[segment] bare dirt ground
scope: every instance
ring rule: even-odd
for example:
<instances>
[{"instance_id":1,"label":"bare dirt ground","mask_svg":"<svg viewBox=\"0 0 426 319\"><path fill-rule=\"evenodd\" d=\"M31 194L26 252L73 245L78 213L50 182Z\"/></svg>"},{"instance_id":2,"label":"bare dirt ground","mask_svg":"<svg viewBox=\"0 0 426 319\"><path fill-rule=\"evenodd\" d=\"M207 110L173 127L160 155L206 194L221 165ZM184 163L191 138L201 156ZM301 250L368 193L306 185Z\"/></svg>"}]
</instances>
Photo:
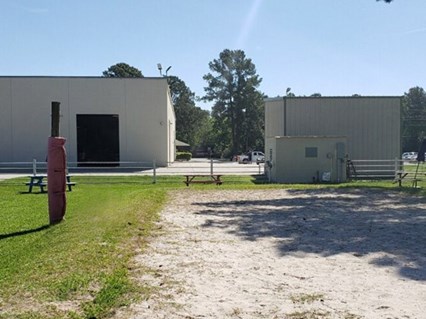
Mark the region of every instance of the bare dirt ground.
<instances>
[{"instance_id":1,"label":"bare dirt ground","mask_svg":"<svg viewBox=\"0 0 426 319\"><path fill-rule=\"evenodd\" d=\"M137 257L136 264L151 271L139 279L142 284L158 288L152 297L118 314L116 318L251 318L369 318L426 318L426 202L424 198L387 191L357 190L311 190L197 191L186 189L171 194L169 203L162 213L158 232L151 240L148 252Z\"/></svg>"}]
</instances>

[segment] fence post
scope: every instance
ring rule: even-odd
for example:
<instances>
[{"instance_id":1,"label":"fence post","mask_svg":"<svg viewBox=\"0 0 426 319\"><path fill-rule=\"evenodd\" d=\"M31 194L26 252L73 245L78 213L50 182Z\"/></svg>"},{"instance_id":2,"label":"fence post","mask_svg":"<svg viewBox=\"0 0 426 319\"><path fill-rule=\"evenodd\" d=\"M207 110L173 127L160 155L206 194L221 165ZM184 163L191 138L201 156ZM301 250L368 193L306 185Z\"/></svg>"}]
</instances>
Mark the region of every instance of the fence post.
<instances>
[{"instance_id":1,"label":"fence post","mask_svg":"<svg viewBox=\"0 0 426 319\"><path fill-rule=\"evenodd\" d=\"M36 167L37 163L36 165L36 159L33 159L33 175L36 176L37 175L37 171Z\"/></svg>"},{"instance_id":2,"label":"fence post","mask_svg":"<svg viewBox=\"0 0 426 319\"><path fill-rule=\"evenodd\" d=\"M213 175L213 160L211 157L210 162L210 174Z\"/></svg>"},{"instance_id":3,"label":"fence post","mask_svg":"<svg viewBox=\"0 0 426 319\"><path fill-rule=\"evenodd\" d=\"M395 178L397 175L397 171L399 170L398 159L399 158L395 158L395 163L394 167L395 173L394 171Z\"/></svg>"},{"instance_id":4,"label":"fence post","mask_svg":"<svg viewBox=\"0 0 426 319\"><path fill-rule=\"evenodd\" d=\"M156 184L156 161L154 158L153 163L153 184Z\"/></svg>"},{"instance_id":5,"label":"fence post","mask_svg":"<svg viewBox=\"0 0 426 319\"><path fill-rule=\"evenodd\" d=\"M268 165L267 168L268 176L268 180L270 184L271 182L271 171L272 167ZM266 167L265 168L266 170Z\"/></svg>"}]
</instances>

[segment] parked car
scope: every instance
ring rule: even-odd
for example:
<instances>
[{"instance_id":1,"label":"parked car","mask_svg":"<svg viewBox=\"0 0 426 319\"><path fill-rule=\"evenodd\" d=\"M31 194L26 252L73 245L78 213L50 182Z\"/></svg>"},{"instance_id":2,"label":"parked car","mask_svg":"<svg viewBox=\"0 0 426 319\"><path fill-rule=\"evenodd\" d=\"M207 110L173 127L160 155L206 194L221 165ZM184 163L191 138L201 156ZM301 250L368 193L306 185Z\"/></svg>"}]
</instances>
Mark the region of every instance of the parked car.
<instances>
[{"instance_id":1,"label":"parked car","mask_svg":"<svg viewBox=\"0 0 426 319\"><path fill-rule=\"evenodd\" d=\"M248 164L246 163L256 162L257 164L262 163L265 161L265 156L263 152L259 151L253 151L240 155L237 156L237 160L239 163Z\"/></svg>"},{"instance_id":2,"label":"parked car","mask_svg":"<svg viewBox=\"0 0 426 319\"><path fill-rule=\"evenodd\" d=\"M417 158L417 154L419 153L415 152L404 152L402 155L402 159L405 160L416 160Z\"/></svg>"}]
</instances>

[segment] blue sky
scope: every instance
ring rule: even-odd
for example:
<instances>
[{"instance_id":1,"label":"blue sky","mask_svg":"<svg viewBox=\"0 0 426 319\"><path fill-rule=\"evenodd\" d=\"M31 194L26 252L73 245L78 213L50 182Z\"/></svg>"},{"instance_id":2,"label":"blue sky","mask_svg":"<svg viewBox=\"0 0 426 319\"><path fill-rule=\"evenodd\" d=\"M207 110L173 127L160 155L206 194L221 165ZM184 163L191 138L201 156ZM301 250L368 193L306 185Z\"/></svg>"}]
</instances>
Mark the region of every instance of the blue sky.
<instances>
[{"instance_id":1,"label":"blue sky","mask_svg":"<svg viewBox=\"0 0 426 319\"><path fill-rule=\"evenodd\" d=\"M99 76L110 66L121 61L139 68L145 76L159 76L156 63L161 63L164 69L172 65L169 74L179 76L199 96L203 96L206 83L201 77L209 72L208 63L217 57L223 49L243 49L256 66L258 73L263 79L260 90L271 97L282 95L289 86L296 95L320 94L335 96L358 94L365 95L401 95L414 85L426 88L426 0L396 0L390 4L373 0L122 0L37 0L0 0L0 75L32 75ZM204 108L210 107L199 103Z\"/></svg>"}]
</instances>

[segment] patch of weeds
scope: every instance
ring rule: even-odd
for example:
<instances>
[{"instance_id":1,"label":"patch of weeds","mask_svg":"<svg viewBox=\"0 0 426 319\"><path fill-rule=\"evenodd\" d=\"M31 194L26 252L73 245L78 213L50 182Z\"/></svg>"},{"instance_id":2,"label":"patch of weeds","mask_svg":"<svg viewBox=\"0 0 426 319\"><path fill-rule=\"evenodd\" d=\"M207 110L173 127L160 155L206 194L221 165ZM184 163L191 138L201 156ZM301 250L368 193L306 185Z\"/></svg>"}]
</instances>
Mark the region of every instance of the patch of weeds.
<instances>
[{"instance_id":1,"label":"patch of weeds","mask_svg":"<svg viewBox=\"0 0 426 319\"><path fill-rule=\"evenodd\" d=\"M119 307L128 305L132 301L127 298L125 298L127 294L131 292L134 288L129 279L125 270L119 270L108 276L107 276L101 289L96 294L93 300L84 304L83 308L85 316L85 318L94 318L99 319L108 317L112 309L116 309Z\"/></svg>"},{"instance_id":2,"label":"patch of weeds","mask_svg":"<svg viewBox=\"0 0 426 319\"><path fill-rule=\"evenodd\" d=\"M242 310L239 308L233 308L232 313L231 311L231 316L232 316L236 317L241 318Z\"/></svg>"},{"instance_id":3,"label":"patch of weeds","mask_svg":"<svg viewBox=\"0 0 426 319\"><path fill-rule=\"evenodd\" d=\"M324 295L322 294L300 294L298 295L294 295L290 298L293 303L299 303L303 304L308 303L308 304L312 303L316 301L324 301Z\"/></svg>"},{"instance_id":4,"label":"patch of weeds","mask_svg":"<svg viewBox=\"0 0 426 319\"><path fill-rule=\"evenodd\" d=\"M174 301L158 301L158 300L154 302L155 304L154 308L163 310L165 312L172 313L176 313L176 312L184 309L184 305L180 303L178 303Z\"/></svg>"},{"instance_id":5,"label":"patch of weeds","mask_svg":"<svg viewBox=\"0 0 426 319\"><path fill-rule=\"evenodd\" d=\"M320 319L329 317L330 313L331 312L316 310L312 310L314 311L305 311L301 312L297 311L287 315L286 316L287 319Z\"/></svg>"},{"instance_id":6,"label":"patch of weeds","mask_svg":"<svg viewBox=\"0 0 426 319\"><path fill-rule=\"evenodd\" d=\"M45 313L42 313L38 311L28 311L20 313L14 313L10 315L6 313L0 314L0 319L44 319L48 317L48 318L59 319L83 319L81 316L74 312L64 312L56 310L51 309L49 315Z\"/></svg>"},{"instance_id":7,"label":"patch of weeds","mask_svg":"<svg viewBox=\"0 0 426 319\"><path fill-rule=\"evenodd\" d=\"M343 315L345 316L342 318L347 319L362 319L362 317L358 315L353 314L348 312L345 312Z\"/></svg>"},{"instance_id":8,"label":"patch of weeds","mask_svg":"<svg viewBox=\"0 0 426 319\"><path fill-rule=\"evenodd\" d=\"M65 278L59 282L55 284L54 289L56 298L61 301L68 300L77 293L84 288L87 288L89 284L89 278L84 275L80 275L74 274Z\"/></svg>"}]
</instances>

